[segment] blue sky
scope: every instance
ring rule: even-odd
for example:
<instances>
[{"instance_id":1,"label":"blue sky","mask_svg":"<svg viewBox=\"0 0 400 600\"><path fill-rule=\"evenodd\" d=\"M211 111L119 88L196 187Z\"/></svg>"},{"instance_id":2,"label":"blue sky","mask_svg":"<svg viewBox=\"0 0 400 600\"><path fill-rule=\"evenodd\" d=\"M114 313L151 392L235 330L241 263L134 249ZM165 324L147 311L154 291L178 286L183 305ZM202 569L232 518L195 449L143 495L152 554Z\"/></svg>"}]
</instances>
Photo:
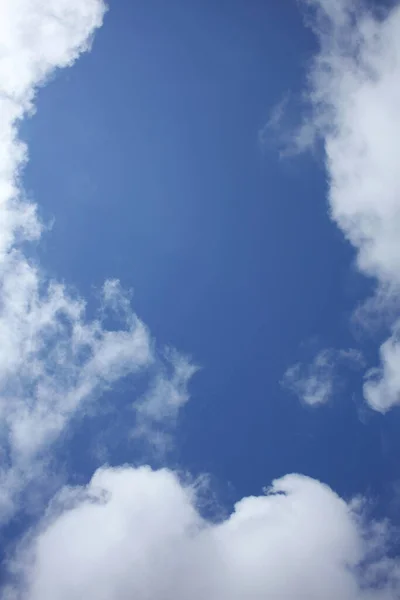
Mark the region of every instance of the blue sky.
<instances>
[{"instance_id":1,"label":"blue sky","mask_svg":"<svg viewBox=\"0 0 400 600\"><path fill-rule=\"evenodd\" d=\"M0 238L2 307L0 317L1 338L8 340L0 354L2 490L0 498L2 599L149 598L299 598L392 599L400 589L397 558L388 561L387 546L396 547L395 527L399 523L398 408L400 393L398 330L400 194L396 154L399 129L400 10L397 4L377 16L377 3L355 9L349 0L314 0L308 2L111 0L104 16L102 0L72 0L67 20L64 0L54 0L50 13L43 2L8 1L0 11L8 25L0 27L8 61L0 73L4 157L0 156L3 223ZM34 112L20 123L17 133L29 148L21 159L10 126L31 110L31 91L39 85ZM221 556L229 576L216 582L210 574ZM100 488L105 494L103 518L94 499ZM274 495L261 495L275 479ZM259 519L256 533L249 533L252 520ZM194 542L186 531L199 531ZM28 212L36 204L38 217Z\"/></svg>"},{"instance_id":2,"label":"blue sky","mask_svg":"<svg viewBox=\"0 0 400 600\"><path fill-rule=\"evenodd\" d=\"M327 217L323 174L310 156L281 163L273 139L268 148L259 148L258 133L268 118L269 110L294 83L299 84L315 40L304 28L297 5L273 8L258 2L255 9L239 1L228 8L176 2L169 10L161 3L111 4L104 26L95 39L93 50L41 92L36 116L24 126L32 154L25 175L26 186L39 198L42 213L56 222L39 251L47 268L63 275L87 294L107 276L118 277L125 286L134 288L134 308L161 344L171 344L188 354L203 368L191 382L191 393L196 399L188 405L179 437L183 446L179 459L192 470L214 472L230 481L242 476L236 462L261 461L245 485L254 493L269 479L292 470L323 476L307 436L313 431L315 415L305 414L278 384L287 366L301 357L301 344L318 335L318 344L338 346L350 344L345 313L353 308L355 293L350 289L352 253ZM332 435L332 415L317 414L317 430L325 426ZM284 40L286 57L275 63L270 54ZM275 449L284 435L289 454L284 463ZM299 450L305 455L299 464ZM62 148L55 150L61 137Z\"/></svg>"}]
</instances>

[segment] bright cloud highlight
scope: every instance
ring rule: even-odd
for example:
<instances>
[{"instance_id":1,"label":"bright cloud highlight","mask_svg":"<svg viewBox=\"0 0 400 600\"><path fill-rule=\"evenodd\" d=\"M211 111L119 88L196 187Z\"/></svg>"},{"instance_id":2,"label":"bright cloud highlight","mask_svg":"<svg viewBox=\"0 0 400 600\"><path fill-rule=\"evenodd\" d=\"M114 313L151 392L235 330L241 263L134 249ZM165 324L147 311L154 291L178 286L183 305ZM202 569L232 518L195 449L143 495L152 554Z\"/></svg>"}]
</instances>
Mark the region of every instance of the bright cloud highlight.
<instances>
[{"instance_id":1,"label":"bright cloud highlight","mask_svg":"<svg viewBox=\"0 0 400 600\"><path fill-rule=\"evenodd\" d=\"M217 523L206 522L197 511L195 487L183 484L169 470L153 471L146 467L136 468L100 469L86 488L65 490L54 504L41 528L19 553L13 568L23 583L8 590L5 597L35 600L75 600L85 597L101 600L129 599L187 599L206 600L278 598L284 600L304 599L311 600L394 600L399 565L382 558L386 537L385 526L366 527L361 515L362 502L346 503L325 485L303 476L289 475L274 482L265 496L244 498L236 505L233 513L224 521Z\"/></svg>"}]
</instances>

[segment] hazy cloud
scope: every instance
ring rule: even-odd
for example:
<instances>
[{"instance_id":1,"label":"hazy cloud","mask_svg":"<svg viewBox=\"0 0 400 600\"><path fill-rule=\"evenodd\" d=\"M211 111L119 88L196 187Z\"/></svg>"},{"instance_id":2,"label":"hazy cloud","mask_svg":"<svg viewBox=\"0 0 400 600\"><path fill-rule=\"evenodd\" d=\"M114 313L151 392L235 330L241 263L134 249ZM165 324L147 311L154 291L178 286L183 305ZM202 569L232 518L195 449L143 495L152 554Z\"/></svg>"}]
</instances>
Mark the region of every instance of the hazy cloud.
<instances>
[{"instance_id":1,"label":"hazy cloud","mask_svg":"<svg viewBox=\"0 0 400 600\"><path fill-rule=\"evenodd\" d=\"M190 380L200 368L193 364L188 357L183 356L174 349L168 349L165 353L163 367L160 366L151 386L143 397L135 401L134 408L136 415L136 424L132 436L143 439L161 458L172 445L171 432L176 422L179 410L189 401L188 385Z\"/></svg>"},{"instance_id":2,"label":"hazy cloud","mask_svg":"<svg viewBox=\"0 0 400 600\"><path fill-rule=\"evenodd\" d=\"M283 377L282 384L285 388L297 395L299 399L309 405L314 406L326 403L331 399L335 392L338 379L338 368L345 366L352 369L359 369L365 366L363 357L360 351L353 349L343 350L325 349L316 354L316 355L311 363L298 363L288 368Z\"/></svg>"}]
</instances>

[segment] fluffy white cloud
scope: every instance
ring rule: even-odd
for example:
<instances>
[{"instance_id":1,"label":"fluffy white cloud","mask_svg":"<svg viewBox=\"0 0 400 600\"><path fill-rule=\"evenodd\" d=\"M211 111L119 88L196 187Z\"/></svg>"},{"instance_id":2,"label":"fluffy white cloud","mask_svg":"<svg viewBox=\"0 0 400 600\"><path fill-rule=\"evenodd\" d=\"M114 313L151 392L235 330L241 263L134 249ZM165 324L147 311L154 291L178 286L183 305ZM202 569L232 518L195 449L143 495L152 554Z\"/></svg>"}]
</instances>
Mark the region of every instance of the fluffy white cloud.
<instances>
[{"instance_id":1,"label":"fluffy white cloud","mask_svg":"<svg viewBox=\"0 0 400 600\"><path fill-rule=\"evenodd\" d=\"M17 495L29 481L38 477L45 451L66 427L70 418L85 402L100 394L118 379L156 362L150 336L146 328L132 311L129 299L117 281L108 281L104 284L98 318L90 321L85 314L85 301L56 281L47 280L39 268L23 253L21 244L40 237L43 228L36 214L36 205L26 199L20 182L21 170L28 157L26 147L18 138L18 124L25 115L32 112L37 86L44 84L55 69L71 65L80 54L89 49L93 34L102 23L105 7L103 0L5 0L0 3L0 323L0 522L7 518L16 507ZM105 325L109 311L121 326L120 330L109 329ZM163 400L160 393L157 410L163 411ZM173 395L175 380L171 380L169 392ZM177 380L179 391L183 388Z\"/></svg>"},{"instance_id":2,"label":"fluffy white cloud","mask_svg":"<svg viewBox=\"0 0 400 600\"><path fill-rule=\"evenodd\" d=\"M18 181L21 166L27 158L27 149L18 139L17 123L28 112L32 111L35 89L57 68L71 65L80 53L88 49L93 32L101 25L104 12L103 0L71 0L6 0L0 4L0 44L1 49L0 80L0 206L1 215L0 236L0 259L10 249L17 236L22 235L26 240L38 237L41 228L35 214L35 205L24 203Z\"/></svg>"},{"instance_id":3,"label":"fluffy white cloud","mask_svg":"<svg viewBox=\"0 0 400 600\"><path fill-rule=\"evenodd\" d=\"M372 308L386 314L384 298L395 295L398 299L400 288L400 171L398 167L400 128L400 6L396 6L384 13L375 11L369 2L347 0L304 0L303 4L310 10L309 21L320 42L320 49L313 61L309 74L308 98L312 108L312 116L301 129L297 141L301 148L318 138L323 140L329 188L329 200L331 216L357 251L356 258L359 269L366 275L376 277L378 284L377 301ZM381 410L400 402L400 379L393 377L393 369L400 370L400 353L396 348L397 342L393 336L390 342L381 349L382 367L378 376L380 385L365 384L365 397L372 407ZM390 310L399 305L390 298Z\"/></svg>"},{"instance_id":4,"label":"fluffy white cloud","mask_svg":"<svg viewBox=\"0 0 400 600\"><path fill-rule=\"evenodd\" d=\"M274 482L265 496L242 498L228 518L218 523L206 522L197 511L195 487L181 484L176 476L168 470L154 471L145 468L100 469L86 488L65 490L54 504L42 526L21 549L13 567L20 584L5 591L4 599L51 600L75 600L94 597L99 600L158 599L236 600L270 598L288 600L387 600L396 598L397 581L396 574L397 564L384 559L385 527L376 525L367 527L361 516L360 502L347 504L326 486L307 477L292 474Z\"/></svg>"},{"instance_id":5,"label":"fluffy white cloud","mask_svg":"<svg viewBox=\"0 0 400 600\"><path fill-rule=\"evenodd\" d=\"M324 140L330 187L329 195L332 217L358 251L357 262L362 271L378 278L380 282L400 283L400 260L399 245L400 223L400 179L398 167L398 138L400 131L400 35L400 7L396 7L384 18L374 17L371 12L363 9L363 3L346 0L309 1L319 11L315 30L319 36L321 51L316 57L310 76L311 86L310 97L314 106L314 125Z\"/></svg>"}]
</instances>

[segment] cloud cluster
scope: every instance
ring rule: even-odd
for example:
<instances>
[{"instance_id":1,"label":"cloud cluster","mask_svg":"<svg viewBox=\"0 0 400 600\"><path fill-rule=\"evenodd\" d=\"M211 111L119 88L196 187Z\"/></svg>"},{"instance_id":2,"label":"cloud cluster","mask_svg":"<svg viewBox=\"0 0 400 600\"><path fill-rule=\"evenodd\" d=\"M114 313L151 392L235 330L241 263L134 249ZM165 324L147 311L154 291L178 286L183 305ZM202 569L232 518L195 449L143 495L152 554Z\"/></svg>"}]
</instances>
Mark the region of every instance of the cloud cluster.
<instances>
[{"instance_id":1,"label":"cloud cluster","mask_svg":"<svg viewBox=\"0 0 400 600\"><path fill-rule=\"evenodd\" d=\"M42 226L37 216L36 205L26 199L20 180L23 167L28 157L27 148L18 138L18 126L24 116L33 112L36 89L58 68L70 66L81 53L89 49L94 32L102 23L105 7L102 0L6 0L0 3L0 31L1 49L0 74L0 399L0 523L8 518L17 508L18 493L32 480L37 478L49 447L65 429L71 417L89 400L99 395L120 378L151 365L157 381L162 381L158 362L148 330L132 311L129 299L117 281L106 281L102 290L98 315L94 320L88 320L85 313L85 302L63 284L46 278L39 267L23 251L27 242L41 238ZM180 406L187 400L180 380L169 381L170 395L181 393ZM121 329L109 329L105 324L110 312ZM161 394L153 413L166 411ZM192 372L188 364L186 382Z\"/></svg>"},{"instance_id":2,"label":"cloud cluster","mask_svg":"<svg viewBox=\"0 0 400 600\"><path fill-rule=\"evenodd\" d=\"M20 585L12 585L5 591L4 600L77 600L83 598L106 600L151 599L237 600L270 598L286 600L394 600L399 573L397 563L383 558L387 530L382 524L366 528L361 515L361 503L347 503L326 486L312 479L297 475L288 475L274 482L264 496L242 498L228 518L216 523L203 520L197 509L195 487L181 483L172 471L124 468L100 469L85 488L64 490L52 507L40 530L22 546L13 567Z\"/></svg>"},{"instance_id":3,"label":"cloud cluster","mask_svg":"<svg viewBox=\"0 0 400 600\"><path fill-rule=\"evenodd\" d=\"M66 418L85 394L85 387L95 387L97 349L104 352L107 342L98 324L85 325L83 321L84 304L70 296L62 285L44 281L38 268L28 260L21 250L21 243L39 238L42 228L36 214L36 206L25 199L20 184L20 173L27 156L27 149L18 139L18 125L23 116L32 111L36 87L44 82L55 68L69 65L88 47L92 33L102 22L104 7L100 2L30 2L26 0L0 3L0 18L1 60L0 65L0 219L0 411L1 423L0 438L2 455L0 475L0 522L13 510L14 495L23 484L24 472L28 478L27 462L38 454L49 436L51 440L62 427ZM83 352L87 357L86 374L79 372L79 358Z\"/></svg>"},{"instance_id":4,"label":"cloud cluster","mask_svg":"<svg viewBox=\"0 0 400 600\"><path fill-rule=\"evenodd\" d=\"M304 0L310 24L319 40L320 48L310 67L307 97L312 110L311 118L306 121L300 130L297 141L300 149L318 139L323 141L329 188L329 201L331 217L356 250L356 261L361 272L376 279L378 284L377 301L373 307L387 317L385 303L392 309L397 306L400 289L400 171L398 167L400 128L400 5L379 14L368 2L347 0ZM400 354L396 333L381 349L381 367L372 373L373 381L367 381L364 390L365 398L373 408L382 412L400 402L400 379L393 376L393 369L400 370ZM394 332L398 330L399 324L395 323Z\"/></svg>"},{"instance_id":5,"label":"cloud cluster","mask_svg":"<svg viewBox=\"0 0 400 600\"><path fill-rule=\"evenodd\" d=\"M195 486L182 483L172 471L123 467L99 469L86 487L62 489L51 504L44 519L26 536L9 565L9 585L0 591L2 600L149 599L239 600L267 598L292 599L394 600L398 588L398 563L385 558L387 534L384 525L367 525L361 514L362 503L347 503L320 482L294 474L275 481L266 496L245 498L238 503L230 517L217 524L203 519L198 508ZM88 49L94 32L101 24L105 9L101 0L5 0L0 3L0 297L0 459L0 521L8 518L16 508L18 495L28 481L39 474L49 446L61 435L72 416L119 378L150 366L156 374L153 385L135 406L138 435L155 436L160 425L174 420L180 407L188 401L187 384L195 369L188 360L171 350L162 369L158 369L153 343L145 326L132 311L129 296L123 292L118 281L104 282L97 319L87 320L84 301L57 281L48 281L23 252L24 243L40 238L42 228L34 205L26 200L19 182L28 151L18 139L18 121L32 111L35 91L56 68L71 65L80 53ZM110 312L122 328L106 327Z\"/></svg>"}]
</instances>

